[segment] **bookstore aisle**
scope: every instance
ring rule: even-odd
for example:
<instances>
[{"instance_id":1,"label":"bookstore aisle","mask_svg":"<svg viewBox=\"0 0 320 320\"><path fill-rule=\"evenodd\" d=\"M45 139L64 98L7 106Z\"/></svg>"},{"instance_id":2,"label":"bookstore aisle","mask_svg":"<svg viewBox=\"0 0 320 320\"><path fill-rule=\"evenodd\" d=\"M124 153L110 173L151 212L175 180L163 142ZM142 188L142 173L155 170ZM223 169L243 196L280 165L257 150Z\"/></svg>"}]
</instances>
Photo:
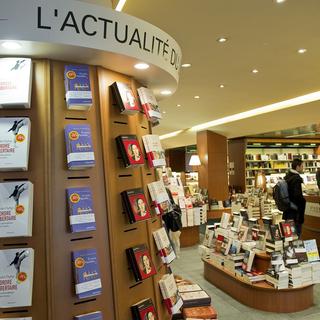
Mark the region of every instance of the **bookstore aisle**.
<instances>
[{"instance_id":1,"label":"bookstore aisle","mask_svg":"<svg viewBox=\"0 0 320 320\"><path fill-rule=\"evenodd\" d=\"M306 310L300 312L284 314L260 311L246 306L240 303L204 279L203 272L203 263L198 253L198 246L193 246L195 247L182 248L180 254L180 258L175 260L172 264L173 273L200 285L211 297L213 305L217 311L219 320L262 320L266 319L279 320L293 319L302 320L320 320L320 284L316 284L314 287L314 306Z\"/></svg>"}]
</instances>

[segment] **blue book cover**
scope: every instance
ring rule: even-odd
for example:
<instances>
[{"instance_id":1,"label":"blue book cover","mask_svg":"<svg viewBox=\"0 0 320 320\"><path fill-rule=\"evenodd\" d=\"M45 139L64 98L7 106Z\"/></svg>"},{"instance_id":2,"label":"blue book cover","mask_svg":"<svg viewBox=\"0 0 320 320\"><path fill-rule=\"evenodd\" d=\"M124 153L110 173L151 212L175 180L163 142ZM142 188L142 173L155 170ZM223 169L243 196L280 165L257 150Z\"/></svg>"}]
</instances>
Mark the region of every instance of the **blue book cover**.
<instances>
[{"instance_id":1,"label":"blue book cover","mask_svg":"<svg viewBox=\"0 0 320 320\"><path fill-rule=\"evenodd\" d=\"M95 214L94 213L93 206L92 193L90 188L86 187L79 188L67 188L67 198L69 213L69 217L71 232L80 232L91 231L96 230Z\"/></svg>"},{"instance_id":2,"label":"blue book cover","mask_svg":"<svg viewBox=\"0 0 320 320\"><path fill-rule=\"evenodd\" d=\"M74 320L103 320L102 313L103 312L98 311L96 312L89 313L87 314L79 315L74 317Z\"/></svg>"},{"instance_id":3,"label":"blue book cover","mask_svg":"<svg viewBox=\"0 0 320 320\"><path fill-rule=\"evenodd\" d=\"M92 105L92 93L90 85L89 65L65 65L64 78L65 82L66 100L68 109L77 110L88 110Z\"/></svg>"},{"instance_id":4,"label":"blue book cover","mask_svg":"<svg viewBox=\"0 0 320 320\"><path fill-rule=\"evenodd\" d=\"M94 296L100 295L102 291L102 286L100 276L99 265L98 260L97 253L96 249L83 249L85 250L74 251L72 254L72 259L74 268L75 284L75 289L78 299L88 298Z\"/></svg>"},{"instance_id":5,"label":"blue book cover","mask_svg":"<svg viewBox=\"0 0 320 320\"><path fill-rule=\"evenodd\" d=\"M92 141L91 130L90 125L73 124L65 125L65 136L68 168L71 170L84 169L89 167L93 167L95 164L95 160Z\"/></svg>"}]
</instances>

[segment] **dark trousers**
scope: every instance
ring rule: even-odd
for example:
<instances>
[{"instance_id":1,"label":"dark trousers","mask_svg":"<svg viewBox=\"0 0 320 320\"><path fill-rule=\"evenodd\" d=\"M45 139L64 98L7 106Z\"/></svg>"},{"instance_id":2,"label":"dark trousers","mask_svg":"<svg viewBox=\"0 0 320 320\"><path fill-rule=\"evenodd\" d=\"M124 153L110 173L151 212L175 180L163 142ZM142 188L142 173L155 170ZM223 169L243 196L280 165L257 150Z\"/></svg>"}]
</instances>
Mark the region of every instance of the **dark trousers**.
<instances>
[{"instance_id":1,"label":"dark trousers","mask_svg":"<svg viewBox=\"0 0 320 320\"><path fill-rule=\"evenodd\" d=\"M302 228L302 224L296 223L295 227L296 225L296 231L299 238L301 237Z\"/></svg>"}]
</instances>

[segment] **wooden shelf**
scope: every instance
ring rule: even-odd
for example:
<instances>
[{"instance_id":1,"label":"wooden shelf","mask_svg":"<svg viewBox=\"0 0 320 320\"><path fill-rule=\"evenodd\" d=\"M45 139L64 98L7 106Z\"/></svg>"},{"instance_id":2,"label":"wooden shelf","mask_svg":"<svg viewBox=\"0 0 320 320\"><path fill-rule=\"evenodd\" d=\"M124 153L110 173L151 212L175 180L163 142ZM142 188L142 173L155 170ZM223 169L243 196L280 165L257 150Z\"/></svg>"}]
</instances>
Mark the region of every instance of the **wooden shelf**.
<instances>
[{"instance_id":1,"label":"wooden shelf","mask_svg":"<svg viewBox=\"0 0 320 320\"><path fill-rule=\"evenodd\" d=\"M199 226L194 226L190 227L186 227L182 229L180 237L180 244L181 248L193 246L197 244L199 244L200 239L199 234Z\"/></svg>"},{"instance_id":2,"label":"wooden shelf","mask_svg":"<svg viewBox=\"0 0 320 320\"><path fill-rule=\"evenodd\" d=\"M231 213L231 208L224 208L220 209L210 210L207 212L207 219L220 219L222 215L223 212L226 212Z\"/></svg>"},{"instance_id":3,"label":"wooden shelf","mask_svg":"<svg viewBox=\"0 0 320 320\"><path fill-rule=\"evenodd\" d=\"M248 283L222 267L218 267L213 264L208 259L203 259L204 265L204 275L205 279L228 294L241 303L253 308L270 312L288 313L301 311L312 307L314 302L313 291L313 285L296 288L283 289L279 290L274 288L266 282L261 282L254 284Z\"/></svg>"}]
</instances>

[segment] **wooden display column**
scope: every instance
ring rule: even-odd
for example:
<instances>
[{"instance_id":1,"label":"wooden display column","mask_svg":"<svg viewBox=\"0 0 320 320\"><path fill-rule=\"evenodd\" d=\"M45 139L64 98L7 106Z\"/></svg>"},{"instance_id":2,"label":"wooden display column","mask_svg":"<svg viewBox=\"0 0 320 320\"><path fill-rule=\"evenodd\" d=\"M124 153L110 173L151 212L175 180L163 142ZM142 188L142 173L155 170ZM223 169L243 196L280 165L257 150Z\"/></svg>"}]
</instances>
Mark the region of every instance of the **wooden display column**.
<instances>
[{"instance_id":1,"label":"wooden display column","mask_svg":"<svg viewBox=\"0 0 320 320\"><path fill-rule=\"evenodd\" d=\"M225 200L228 199L228 187L227 164L227 138L211 131L202 131L197 133L197 147L198 153L201 163L199 167L199 187L204 188L208 190L209 199Z\"/></svg>"}]
</instances>

